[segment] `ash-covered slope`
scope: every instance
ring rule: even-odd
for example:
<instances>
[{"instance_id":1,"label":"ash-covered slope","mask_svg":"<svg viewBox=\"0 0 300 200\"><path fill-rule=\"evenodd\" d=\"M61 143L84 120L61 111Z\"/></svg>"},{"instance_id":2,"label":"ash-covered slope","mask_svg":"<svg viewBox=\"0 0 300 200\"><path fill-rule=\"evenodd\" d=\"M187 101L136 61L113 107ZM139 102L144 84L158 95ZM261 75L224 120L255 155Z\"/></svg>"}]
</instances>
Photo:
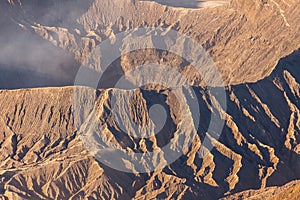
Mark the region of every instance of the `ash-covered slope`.
<instances>
[{"instance_id":1,"label":"ash-covered slope","mask_svg":"<svg viewBox=\"0 0 300 200\"><path fill-rule=\"evenodd\" d=\"M22 54L19 49L24 49L25 56L20 56L19 61L26 60L27 68L38 69L43 72L47 72L50 81L45 84L31 84L35 86L71 85L78 67L94 48L104 40L113 37L118 33L135 28L156 27L176 30L191 37L205 48L210 53L222 74L224 80L227 85L249 82L255 82L269 75L274 69L279 59L299 48L300 10L297 0L258 1L250 0L232 0L231 2L215 8L197 9L172 8L151 2L122 0L108 1L97 0L93 1L66 1L53 0L45 2L35 1L17 1L1 2L1 12L3 16L1 24L10 27L9 31L3 30L4 47L8 46L8 50L3 59L8 61L1 64L1 68L7 67L12 68L16 66L20 67L21 63L7 62L15 59L16 55ZM56 46L71 52L79 64L70 58L70 54L60 55L63 53L55 51L53 46L49 46L37 39L30 39L26 37L16 44L14 39L23 37L23 32L30 32L36 36L38 35L49 41ZM34 49L27 46L41 46L44 48ZM26 59L29 58L46 58L45 63L39 59ZM10 82L9 78L3 77L4 82ZM24 78L21 82L31 81ZM16 86L22 87L21 83ZM62 76L57 78L58 74Z\"/></svg>"},{"instance_id":2,"label":"ash-covered slope","mask_svg":"<svg viewBox=\"0 0 300 200\"><path fill-rule=\"evenodd\" d=\"M72 87L18 90L12 91L1 91L0 95L1 115L1 133L0 137L1 155L1 181L1 198L22 199L78 199L82 198L101 199L128 199L132 198L147 199L155 198L188 199L194 198L215 199L229 194L251 189L258 190L265 187L282 185L300 177L299 170L300 165L299 132L300 127L299 120L299 50L287 57L282 59L272 74L268 77L255 83L238 85L229 87L227 91L228 100L228 112L223 114L226 124L219 141L205 133L207 126L207 117L201 121L198 135L192 144L187 154L182 156L174 163L162 170L150 173L140 174L123 173L112 169L96 161L83 146L78 133L74 125L74 117L72 113ZM96 106L104 111L99 118L99 122L105 122L112 141L121 144L119 148L128 148L134 151L145 152L162 145L168 138L157 135L145 146L141 145L140 139L125 135L116 127L110 116L109 95L111 91L127 92L116 89L109 89L97 91L81 87L84 95L83 99L93 94L98 100ZM169 116L174 116L174 103L169 93L163 90L159 91L136 90L136 96L130 105L135 108L145 102L152 102L157 99L168 108ZM201 116L216 114L211 108L210 101L205 98L206 92L200 87L196 88L201 109ZM203 159L197 155L204 137L210 138L209 142L215 146ZM179 125L175 118L169 118L169 125L165 127L164 133L168 133L172 137ZM141 122L147 119L148 109L133 109L133 116L139 116Z\"/></svg>"},{"instance_id":3,"label":"ash-covered slope","mask_svg":"<svg viewBox=\"0 0 300 200\"><path fill-rule=\"evenodd\" d=\"M5 56L1 57L1 88L13 88L62 85L72 85L78 67L94 48L104 40L126 30L138 27L161 27L176 30L192 37L209 51L220 70L227 85L228 109L220 115L225 119L225 127L219 140L215 140L206 133L210 116L221 114L213 110L205 88L195 84L194 88L197 93L201 110L201 119L198 133L188 152L170 166L156 172L141 174L123 173L112 169L95 160L83 145L78 131L75 127L72 106L73 87L16 90L0 92L0 198L7 199L131 199L217 199L228 195L246 190L258 190L253 193L250 191L244 198L264 191L266 187L282 185L299 178L299 61L299 5L296 0L259 1L249 0L233 0L230 4L216 8L193 10L178 8L172 8L148 2L130 1L64 1L52 0L47 2L41 1L12 1L0 3L1 14L6 17L0 19L5 28L1 30L1 44L5 44ZM146 142L123 134L110 117L110 92L126 92L116 88L110 88L115 77L108 77L100 87L107 88L96 91L81 87L83 98L93 95L98 99L97 109L102 110L99 121L107 126L107 133L119 148L137 152L146 152L162 146L170 140L180 125L176 119L181 114L175 112L176 104L167 90L136 90L136 98L130 103L134 109L131 115L142 123L147 122L149 117L147 106L154 99L163 104L170 117L163 133ZM120 58L116 76L130 67L130 62L140 66L145 58L159 60L156 55L164 55L164 59L159 63L186 70L186 64L179 58L174 59L173 55L152 50L131 53ZM198 151L205 136L214 147L204 158L198 157ZM20 74L18 80L11 80L16 74ZM29 75L27 69L32 69L34 73ZM18 66L25 61L26 67ZM16 38L28 34L15 42ZM36 74L37 80L31 76Z\"/></svg>"},{"instance_id":4,"label":"ash-covered slope","mask_svg":"<svg viewBox=\"0 0 300 200\"><path fill-rule=\"evenodd\" d=\"M228 196L222 199L246 199L253 200L257 199L266 200L271 200L290 199L299 199L300 197L300 182L298 181L293 181L281 187L272 187L264 189L258 192L259 191L254 190L250 190Z\"/></svg>"}]
</instances>

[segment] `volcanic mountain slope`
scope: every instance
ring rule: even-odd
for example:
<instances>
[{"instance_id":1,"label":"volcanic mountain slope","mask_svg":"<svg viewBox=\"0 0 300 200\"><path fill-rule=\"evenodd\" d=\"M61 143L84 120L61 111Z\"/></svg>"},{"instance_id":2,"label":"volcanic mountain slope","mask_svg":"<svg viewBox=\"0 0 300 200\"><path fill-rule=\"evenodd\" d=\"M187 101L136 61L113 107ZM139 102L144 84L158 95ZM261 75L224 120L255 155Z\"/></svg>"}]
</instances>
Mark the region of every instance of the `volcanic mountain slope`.
<instances>
[{"instance_id":1,"label":"volcanic mountain slope","mask_svg":"<svg viewBox=\"0 0 300 200\"><path fill-rule=\"evenodd\" d=\"M1 155L0 160L0 197L4 199L131 199L215 199L223 197L236 198L230 194L251 190L239 196L245 198L261 192L266 194L266 187L279 186L299 178L299 127L299 45L299 5L296 0L258 1L234 0L229 4L220 7L195 10L172 8L149 2L127 1L56 1L32 1L1 2L1 11L8 21L2 20L12 31L1 30L6 36L16 32L19 35L28 32L41 36L55 45L74 54L75 59L66 52L60 57L57 48L38 37L30 38L36 45L43 44L47 47L38 49L51 55L49 61L55 60L47 75L50 83L57 82L61 85L67 85L72 82L72 77L82 62L100 42L122 31L138 27L148 27L155 26L177 30L192 37L209 51L219 68L227 85L226 92L228 101L227 110L214 110L205 88L198 85L194 85L201 110L201 119L198 133L188 152L170 166L152 173L134 174L120 172L110 168L95 160L83 145L74 121L72 98L75 87L13 90L0 92L0 121L1 125L0 138ZM145 143L120 131L111 118L110 97L112 93L126 93L122 89L112 88L108 85L97 91L83 87L78 87L84 100L92 95L97 99L96 108L103 111L99 113L99 122L104 123L113 142L120 148L137 152L146 152L164 145L171 139L180 125L177 117L181 114L175 111L176 104L170 92L162 88L154 90L137 90L132 105L132 115L142 124L150 119L146 104L154 100L164 105L170 118L163 132ZM213 115L225 119L225 127L219 140L206 133L209 119ZM128 63L142 64L140 52L134 52L120 58L120 74L128 69ZM143 58L155 55L164 55L165 60L163 64L185 68L181 59L173 59L173 55L149 51ZM205 136L214 147L212 151L207 151L204 158L199 157L198 151ZM57 78L57 69L62 77ZM10 66L19 64L6 62ZM69 73L67 80L62 78ZM15 49L14 43L9 49ZM25 50L27 43L22 43Z\"/></svg>"},{"instance_id":2,"label":"volcanic mountain slope","mask_svg":"<svg viewBox=\"0 0 300 200\"><path fill-rule=\"evenodd\" d=\"M176 30L189 36L206 48L213 58L223 76L225 84L239 84L247 82L255 82L269 75L274 69L279 59L299 48L300 10L297 0L258 1L250 0L233 0L226 4L213 8L198 9L172 8L151 2L122 0L110 1L97 0L93 1L67 1L53 0L45 2L32 0L30 1L17 1L1 2L2 24L7 27L1 34L6 39L0 43L8 50L1 60L6 60L21 49L26 58L45 58L48 62L43 62L38 59L29 59L27 68L34 66L40 70L36 72L43 72L41 80L47 75L50 80L44 84L45 86L70 85L74 79L77 69L95 47L105 39L112 38L118 33L136 28L157 27ZM65 53L53 53L53 47L49 47L45 42L35 37L23 37L24 33L32 32L51 42L56 46L67 50L73 53L76 60L68 59L69 55ZM23 64L12 62L5 62L10 68ZM22 82L30 86L30 78L23 76ZM2 77L2 83L11 82L9 77ZM31 46L42 46L38 49L27 47ZM21 38L16 44L16 38ZM39 84L31 84L35 86L42 86ZM62 76L57 78L58 74Z\"/></svg>"},{"instance_id":3,"label":"volcanic mountain slope","mask_svg":"<svg viewBox=\"0 0 300 200\"><path fill-rule=\"evenodd\" d=\"M299 128L299 50L281 60L272 74L268 77L255 83L238 85L229 87L227 91L228 100L228 111L220 116L225 118L226 124L220 139L216 140L205 131L207 127L207 117L201 121L198 135L192 144L187 154L180 157L176 162L165 168L151 173L137 174L124 173L110 168L96 161L83 146L74 124L74 117L72 113L72 94L75 89L71 87L59 88L29 89L9 91L1 91L0 95L1 115L1 176L1 197L12 199L78 199L82 198L99 199L150 199L154 198L185 199L197 198L214 199L230 194L250 189L262 189L266 187L282 185L300 177L299 168L300 163ZM145 150L138 139L128 136L124 136L110 119L109 92L127 92L117 89L109 89L96 91L84 87L80 87L84 94L83 99L93 94L98 99L95 107L105 108L99 119L106 122L112 142L121 142L127 148L137 151L148 151L152 148L158 148L168 139L157 134L151 142L147 143ZM136 90L137 97L131 102L133 107L157 98L166 106L170 116L175 113L172 98L168 92L163 90L158 91ZM215 110L211 110L211 102L207 100L205 91L200 87L194 87L198 93L201 115L220 115ZM205 135L214 146L212 152L207 152L203 158L198 156L198 151ZM177 118L170 118L164 132L173 135L179 126ZM147 119L148 109L135 109L133 114L143 120Z\"/></svg>"},{"instance_id":4,"label":"volcanic mountain slope","mask_svg":"<svg viewBox=\"0 0 300 200\"><path fill-rule=\"evenodd\" d=\"M222 199L241 199L246 198L252 200L262 200L269 199L273 200L286 199L299 199L300 189L300 185L299 181L293 181L281 187L272 187L264 189L258 192L254 190L251 190L235 194Z\"/></svg>"}]
</instances>

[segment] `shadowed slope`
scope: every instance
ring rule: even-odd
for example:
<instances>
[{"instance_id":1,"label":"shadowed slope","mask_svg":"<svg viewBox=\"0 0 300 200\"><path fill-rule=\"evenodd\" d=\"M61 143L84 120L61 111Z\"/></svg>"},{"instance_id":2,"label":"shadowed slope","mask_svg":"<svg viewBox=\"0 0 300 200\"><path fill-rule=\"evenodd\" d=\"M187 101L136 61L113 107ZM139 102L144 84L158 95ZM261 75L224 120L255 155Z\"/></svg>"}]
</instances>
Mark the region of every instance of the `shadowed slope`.
<instances>
[{"instance_id":1,"label":"shadowed slope","mask_svg":"<svg viewBox=\"0 0 300 200\"><path fill-rule=\"evenodd\" d=\"M189 152L174 163L162 170L147 174L129 174L116 171L105 166L92 158L82 145L77 132L74 128L71 106L73 88L53 88L6 91L0 92L1 118L2 129L0 137L1 145L1 196L27 199L32 198L105 198L128 199L133 197L142 199L171 197L182 199L196 198L215 199L225 195L250 189L258 189L270 186L279 186L300 177L299 170L300 161L299 152L299 87L298 76L299 50L289 56L281 60L273 74L265 79L253 84L244 84L230 87L227 92L228 96L228 111L224 116L226 120L226 125L219 141L215 140L205 133L207 126L207 117L201 121L197 139L192 144ZM157 145L165 143L166 137L157 137L146 143L147 149L140 145L140 141L129 136L124 138L109 118L109 99L107 95L108 91L117 89L102 90L97 96L100 100L98 106L107 108L100 119L104 120L113 141L123 145L135 151L149 151ZM203 158L198 157L197 152L205 134L216 147ZM204 99L206 95L204 90L196 87L201 109L201 115L206 116L212 114L210 110L210 101ZM141 100L146 102L158 95L153 93L149 99L147 92L137 91L141 96L131 103L135 107ZM172 131L177 127L175 118L170 118L171 124L167 126L164 132ZM136 110L133 114L140 116L142 121L147 118L147 110ZM92 89L80 88L86 96L96 95ZM172 100L168 99L166 107L173 106ZM169 98L167 93L162 94Z\"/></svg>"}]
</instances>

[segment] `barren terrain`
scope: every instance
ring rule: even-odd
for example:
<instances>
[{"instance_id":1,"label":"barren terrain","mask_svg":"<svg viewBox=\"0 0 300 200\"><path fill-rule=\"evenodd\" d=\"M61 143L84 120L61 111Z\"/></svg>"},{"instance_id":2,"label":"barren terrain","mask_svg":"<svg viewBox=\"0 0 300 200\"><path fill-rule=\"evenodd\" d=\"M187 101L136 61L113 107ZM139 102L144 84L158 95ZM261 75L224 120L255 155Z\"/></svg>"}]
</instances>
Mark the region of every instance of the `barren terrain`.
<instances>
[{"instance_id":1,"label":"barren terrain","mask_svg":"<svg viewBox=\"0 0 300 200\"><path fill-rule=\"evenodd\" d=\"M0 134L0 199L221 199L299 199L300 161L300 34L300 6L297 0L269 0L265 1L245 0L234 0L216 7L196 9L170 7L153 2L124 0L66 1L53 0L45 2L36 0L24 1L9 1L0 2L0 11L3 16L0 20L5 29L1 29L0 82ZM162 169L146 173L126 173L111 168L96 160L83 144L73 113L73 91L80 91L82 107L90 105L88 99L92 96L96 101L94 108L97 112L98 122L105 126L106 134L98 137L108 138L119 150L144 153L161 148L169 141L176 139L176 134L180 128L192 132L190 126L183 128L180 119L185 114L178 111L177 103L170 90L157 86L136 89L134 98L128 100L131 111L130 115L123 112L126 123L131 115L138 123L148 123L149 117L148 105L159 103L165 107L168 117L167 124L160 133L146 140L127 135L116 125L116 121L112 118L111 95L124 95L127 91L113 86L117 79L132 67L146 64L150 60L176 69L187 76L196 94L200 109L200 121L196 136L187 152L173 163ZM109 67L111 73L100 82L97 89L81 86L72 86L78 69L95 47L105 40L114 37L120 32L139 27L153 27L153 26L176 31L188 35L204 47L211 56L222 75L226 91L227 109L222 104L216 108L212 106L217 100L211 99L207 90L183 59L170 53L151 49L132 52L122 56ZM211 115L225 120L225 125L219 139L207 132ZM161 154L153 163L163 163L166 158ZM125 111L124 100L116 103ZM204 157L199 156L199 149L204 152ZM130 170L135 171L134 166L127 166ZM188 113L192 118L194 113Z\"/></svg>"}]
</instances>

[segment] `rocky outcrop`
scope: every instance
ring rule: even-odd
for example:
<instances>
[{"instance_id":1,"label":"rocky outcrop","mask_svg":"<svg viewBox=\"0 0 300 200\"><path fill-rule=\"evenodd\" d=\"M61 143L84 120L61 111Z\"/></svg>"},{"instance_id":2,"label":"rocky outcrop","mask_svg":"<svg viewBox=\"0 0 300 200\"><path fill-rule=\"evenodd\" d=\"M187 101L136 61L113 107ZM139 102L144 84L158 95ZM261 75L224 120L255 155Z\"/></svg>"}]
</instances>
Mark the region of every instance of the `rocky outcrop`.
<instances>
[{"instance_id":1,"label":"rocky outcrop","mask_svg":"<svg viewBox=\"0 0 300 200\"><path fill-rule=\"evenodd\" d=\"M224 116L226 123L219 141L206 132L207 126L207 118L201 118L198 134L186 155L181 156L177 161L161 170L142 174L128 174L111 169L94 159L85 148L80 139L79 133L74 124L74 116L72 110L72 101L73 87L17 90L11 91L1 91L1 137L1 194L2 198L25 199L34 198L39 199L48 198L52 199L67 198L121 199L138 198L144 199L155 198L177 198L181 199L196 198L214 199L249 189L256 189L260 191L271 186L279 186L295 179L299 178L299 92L299 72L297 64L299 60L299 50L281 60L272 74L268 77L255 83L232 86L227 89L228 100L228 108ZM110 96L111 92L125 93L118 89L110 89L95 91L82 87L83 94L89 95L94 94L98 100L95 106L103 110L99 118L99 122L106 125L107 135L116 146L127 151L146 152L159 148L170 140L180 126L177 121L180 113L175 114L172 108L175 104L167 91L159 91L137 90L135 97L130 104L133 108L130 116L138 123L147 123L149 115L144 103L153 102L156 98L166 108L168 115L173 116L164 128L163 134L172 133L168 137L158 134L143 143L132 135L125 136L116 125L116 119L111 118ZM212 103L203 96L208 96L201 87L195 87L201 107L201 116L206 116L215 113L210 108ZM211 151L207 151L202 159L198 154L205 135L214 147Z\"/></svg>"},{"instance_id":2,"label":"rocky outcrop","mask_svg":"<svg viewBox=\"0 0 300 200\"><path fill-rule=\"evenodd\" d=\"M22 25L62 48L75 53L77 59L82 61L95 46L107 38L123 31L137 27L155 27L172 28L193 38L208 50L219 67L224 79L227 84L237 84L247 82L254 82L267 76L272 72L278 61L282 57L289 54L294 50L299 48L299 11L297 1L251 1L235 0L230 3L220 7L196 10L191 9L171 8L150 2L112 1L108 3L105 1L93 1L89 7L73 13L77 18L77 22L71 18L65 17L66 23L62 23L53 27L52 23L43 21L41 17L34 18L26 24L22 23L22 19L16 18ZM74 6L66 4L60 8L68 12ZM27 11L25 17L33 14ZM57 14L57 20L59 20L59 14ZM259 69L255 66L261 66Z\"/></svg>"},{"instance_id":3,"label":"rocky outcrop","mask_svg":"<svg viewBox=\"0 0 300 200\"><path fill-rule=\"evenodd\" d=\"M104 40L121 32L138 27L159 27L176 30L191 37L205 47L211 55L219 68L227 85L249 82L255 82L269 75L274 69L279 59L299 48L299 9L296 1L251 1L235 0L228 4L214 8L196 9L171 8L151 2L127 1L96 1L90 2L74 1L62 4L58 1L47 1L50 6L45 6L41 3L35 3L31 1L26 1L19 7L16 1L13 6L3 3L4 13L10 12L6 15L11 16L7 20L13 19L13 23L18 23L21 27L38 35L57 46L75 54L76 59L80 64L97 45ZM78 69L71 63L68 68L72 75ZM69 85L70 80L61 82L61 85ZM40 14L34 10L41 10ZM70 16L63 15L70 12Z\"/></svg>"},{"instance_id":4,"label":"rocky outcrop","mask_svg":"<svg viewBox=\"0 0 300 200\"><path fill-rule=\"evenodd\" d=\"M6 199L188 199L247 198L255 193L264 193L273 187L281 186L300 177L299 114L299 39L299 6L296 0L258 1L234 0L223 6L205 9L194 9L172 8L149 2L129 1L68 1L64 3L55 0L45 2L37 1L15 1L1 2L0 12L6 17L0 19L9 28L0 30L1 34L12 36L4 44L11 44L3 51L8 55L20 47L18 43L11 43L18 35L29 34L22 41L21 47L28 47L28 40L42 48L25 48L19 63L5 62L6 66L2 71L13 76L15 72L11 66L16 66L27 58L27 66L44 66L48 73L41 75L36 68L32 68L35 73L29 73L26 67L22 68L20 78L24 78L24 68L28 78L21 83L27 83L31 76L36 74L45 84L28 84L32 86L51 86L54 81L56 85L70 86L79 66L95 47L104 40L126 30L138 27L149 27L153 26L176 30L190 36L205 47L212 56L226 83L227 110L220 105L216 111L211 104L215 99L210 99L205 86L193 82L196 75L189 70L189 65L177 56L170 53L154 50L137 51L122 56L118 61L113 76L107 78L99 91L84 87L70 87L14 90L0 90L0 198ZM181 71L186 75L192 77L193 88L197 97L201 112L200 123L197 134L186 153L170 165L153 172L143 173L125 173L110 168L94 158L84 145L74 117L72 96L75 89L82 91L82 106L90 104L87 100L91 95L97 100L95 107L98 111L98 122L105 126L105 137L110 139L111 143L123 151L146 153L160 148L176 137L178 129L192 131L190 126L183 126L179 119L183 116L193 117L192 113L179 113L176 101L169 90L155 85L136 90L133 98L125 102L117 102L121 111L128 101L130 106L130 113L122 112L125 122L132 118L135 123L143 125L151 124L148 106L154 103L162 104L166 111L167 124L160 133L145 140L135 137L134 132L127 136L117 125L117 121L112 117L111 94L124 95L127 91L112 87L110 83L131 67L144 64L148 58ZM212 115L225 119L225 126L219 139L207 132L209 120ZM1 82L6 83L2 88L10 88L11 84L6 80L12 80L1 73ZM157 164L163 163L165 159L164 154L158 154ZM23 84L17 84L13 88L28 87ZM48 54L52 55L47 59L38 59ZM79 8L66 15L73 7ZM277 192L267 192L271 196ZM286 192L295 191L287 188ZM204 139L208 142L203 146ZM134 171L134 166L128 166ZM214 147L210 152L210 146Z\"/></svg>"}]
</instances>

